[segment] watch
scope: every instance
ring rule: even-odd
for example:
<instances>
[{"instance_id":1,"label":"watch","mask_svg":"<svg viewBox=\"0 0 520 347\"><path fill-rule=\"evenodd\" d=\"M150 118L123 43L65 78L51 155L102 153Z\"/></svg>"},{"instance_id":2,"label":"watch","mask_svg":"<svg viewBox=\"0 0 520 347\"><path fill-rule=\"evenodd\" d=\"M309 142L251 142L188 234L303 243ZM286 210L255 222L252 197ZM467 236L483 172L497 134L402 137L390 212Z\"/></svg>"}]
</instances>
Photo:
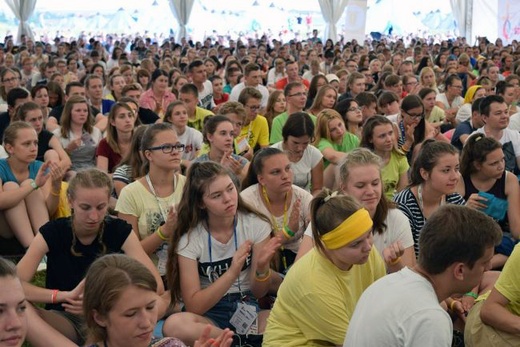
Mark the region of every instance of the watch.
<instances>
[{"instance_id":1,"label":"watch","mask_svg":"<svg viewBox=\"0 0 520 347\"><path fill-rule=\"evenodd\" d=\"M33 179L30 184L33 189L35 190L39 189L39 187L35 181Z\"/></svg>"}]
</instances>

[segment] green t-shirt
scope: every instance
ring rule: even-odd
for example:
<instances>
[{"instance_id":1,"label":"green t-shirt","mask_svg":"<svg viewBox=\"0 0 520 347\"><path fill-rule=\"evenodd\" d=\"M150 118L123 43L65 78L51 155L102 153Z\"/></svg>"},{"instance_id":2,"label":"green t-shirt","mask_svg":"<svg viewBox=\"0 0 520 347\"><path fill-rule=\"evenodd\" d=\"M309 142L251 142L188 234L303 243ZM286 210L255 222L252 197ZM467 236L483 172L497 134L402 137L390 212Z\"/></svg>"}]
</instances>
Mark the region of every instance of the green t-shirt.
<instances>
[{"instance_id":1,"label":"green t-shirt","mask_svg":"<svg viewBox=\"0 0 520 347\"><path fill-rule=\"evenodd\" d=\"M274 118L272 124L271 129L270 140L270 144L273 144L279 142L283 140L282 133L283 126L284 126L289 116L287 112L284 112ZM316 116L309 114L314 124L315 126L316 124Z\"/></svg>"},{"instance_id":2,"label":"green t-shirt","mask_svg":"<svg viewBox=\"0 0 520 347\"><path fill-rule=\"evenodd\" d=\"M392 151L390 159L388 163L382 168L381 172L384 185L384 192L387 198L391 200L396 192L397 185L402 174L408 172L409 166L406 156L400 154Z\"/></svg>"},{"instance_id":3,"label":"green t-shirt","mask_svg":"<svg viewBox=\"0 0 520 347\"><path fill-rule=\"evenodd\" d=\"M359 138L352 133L346 132L341 143L334 143L327 139L323 138L319 142L317 147L322 153L326 148L331 148L336 151L346 153L358 147L360 142ZM324 162L325 169L330 163L327 159L323 158Z\"/></svg>"}]
</instances>

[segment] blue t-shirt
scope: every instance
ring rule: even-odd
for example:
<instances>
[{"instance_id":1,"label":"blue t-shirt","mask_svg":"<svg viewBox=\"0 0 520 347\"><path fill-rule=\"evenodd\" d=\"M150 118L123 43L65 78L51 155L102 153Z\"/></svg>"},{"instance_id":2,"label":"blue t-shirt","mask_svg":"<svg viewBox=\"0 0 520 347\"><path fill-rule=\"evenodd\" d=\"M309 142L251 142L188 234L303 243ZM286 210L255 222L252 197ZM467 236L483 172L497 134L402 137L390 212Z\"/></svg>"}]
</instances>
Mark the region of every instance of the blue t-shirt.
<instances>
[{"instance_id":1,"label":"blue t-shirt","mask_svg":"<svg viewBox=\"0 0 520 347\"><path fill-rule=\"evenodd\" d=\"M15 182L19 184L23 182L18 182L11 169L6 159L0 159L0 179L2 180L2 184L5 184L7 182ZM29 164L29 178L34 180L40 168L44 163L40 161L36 160Z\"/></svg>"},{"instance_id":2,"label":"blue t-shirt","mask_svg":"<svg viewBox=\"0 0 520 347\"><path fill-rule=\"evenodd\" d=\"M460 136L465 134L469 135L473 133L476 129L472 127L472 126L469 119L467 120L462 122L456 127L451 140L451 144L457 148L461 151L462 151L463 145L461 141L460 140Z\"/></svg>"}]
</instances>

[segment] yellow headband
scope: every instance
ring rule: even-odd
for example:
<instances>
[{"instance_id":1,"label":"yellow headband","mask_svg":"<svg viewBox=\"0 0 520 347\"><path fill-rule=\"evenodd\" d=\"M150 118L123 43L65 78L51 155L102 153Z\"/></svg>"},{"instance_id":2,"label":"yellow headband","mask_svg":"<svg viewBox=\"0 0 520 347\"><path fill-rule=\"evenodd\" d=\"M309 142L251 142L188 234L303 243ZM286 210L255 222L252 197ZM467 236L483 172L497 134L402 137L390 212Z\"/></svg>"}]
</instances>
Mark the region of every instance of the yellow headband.
<instances>
[{"instance_id":1,"label":"yellow headband","mask_svg":"<svg viewBox=\"0 0 520 347\"><path fill-rule=\"evenodd\" d=\"M326 248L333 250L340 248L346 245L360 237L368 231L373 226L373 222L367 210L363 208L361 208L345 220L333 230L320 237Z\"/></svg>"}]
</instances>

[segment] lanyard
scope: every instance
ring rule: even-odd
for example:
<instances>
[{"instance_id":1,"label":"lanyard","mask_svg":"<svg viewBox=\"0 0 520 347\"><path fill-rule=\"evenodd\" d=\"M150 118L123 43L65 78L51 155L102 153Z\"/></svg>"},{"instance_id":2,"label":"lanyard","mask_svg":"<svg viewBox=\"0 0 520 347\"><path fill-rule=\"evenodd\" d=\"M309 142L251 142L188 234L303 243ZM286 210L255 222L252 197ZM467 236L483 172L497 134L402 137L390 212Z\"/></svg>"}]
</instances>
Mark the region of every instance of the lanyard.
<instances>
[{"instance_id":1,"label":"lanyard","mask_svg":"<svg viewBox=\"0 0 520 347\"><path fill-rule=\"evenodd\" d=\"M267 194L266 188L262 185L262 193L264 198L266 202L267 208L271 216L271 220L276 231L277 232L281 232L283 228L287 223L287 212L288 206L287 202L288 194L287 192L285 196L284 208L283 223L280 228L277 222L277 221L272 212L271 207L270 201Z\"/></svg>"},{"instance_id":2,"label":"lanyard","mask_svg":"<svg viewBox=\"0 0 520 347\"><path fill-rule=\"evenodd\" d=\"M167 219L168 213L169 212L164 210L162 205L156 193L148 173L145 177L146 180L148 185L151 192L154 196L159 208L161 214L163 218L163 223L165 223ZM174 192L177 185L177 177L178 176L174 175ZM173 192L172 195L174 194ZM170 202L169 200L168 203Z\"/></svg>"},{"instance_id":3,"label":"lanyard","mask_svg":"<svg viewBox=\"0 0 520 347\"><path fill-rule=\"evenodd\" d=\"M422 194L423 186L421 183L417 188L418 201L419 205L420 208L423 213L423 217L424 215L423 196ZM443 194L440 204L440 206L443 206L446 202L445 194L444 196Z\"/></svg>"},{"instance_id":4,"label":"lanyard","mask_svg":"<svg viewBox=\"0 0 520 347\"><path fill-rule=\"evenodd\" d=\"M272 212L271 207L270 201L267 194L266 188L262 185L262 193L266 202L267 206L267 208L271 216L271 220L275 229L276 232L282 232L282 230L285 226L287 223L287 213L288 205L287 203L288 193L285 194L283 222L280 228L275 217ZM286 256L285 256L284 252L284 248L285 247L281 246L282 261L283 265L286 270L288 269Z\"/></svg>"},{"instance_id":5,"label":"lanyard","mask_svg":"<svg viewBox=\"0 0 520 347\"><path fill-rule=\"evenodd\" d=\"M208 237L209 257L210 265L213 270L212 250L211 234L209 230L209 225L208 227ZM233 222L233 232L234 238L235 252L237 252L238 248L237 231L236 226L237 228L237 221L236 216ZM242 293L240 286L240 274L237 279L238 288L240 293ZM210 278L210 281L212 281L217 278ZM214 276L209 275L212 277Z\"/></svg>"}]
</instances>

